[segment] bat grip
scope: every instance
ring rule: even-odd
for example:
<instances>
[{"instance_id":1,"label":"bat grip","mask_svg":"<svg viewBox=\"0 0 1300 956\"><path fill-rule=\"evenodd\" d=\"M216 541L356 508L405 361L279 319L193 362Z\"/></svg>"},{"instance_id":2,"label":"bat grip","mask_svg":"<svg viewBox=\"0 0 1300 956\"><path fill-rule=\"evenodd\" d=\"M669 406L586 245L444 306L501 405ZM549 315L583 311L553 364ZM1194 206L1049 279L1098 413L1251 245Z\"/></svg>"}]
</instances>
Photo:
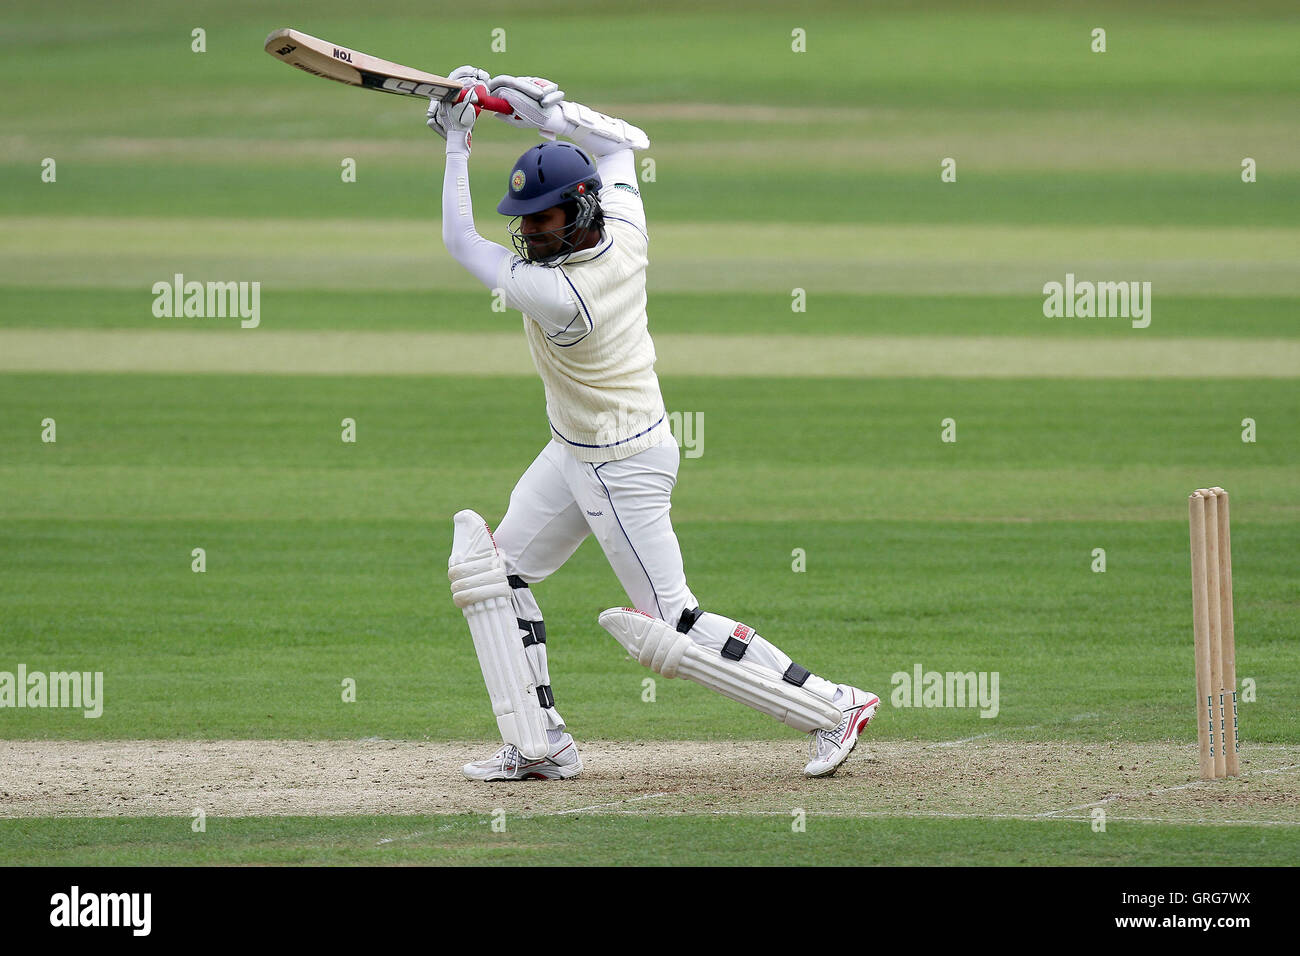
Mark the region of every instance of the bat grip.
<instances>
[{"instance_id":1,"label":"bat grip","mask_svg":"<svg viewBox=\"0 0 1300 956\"><path fill-rule=\"evenodd\" d=\"M488 95L485 87L479 86L475 88L477 95L477 105L482 109L504 114L511 114L515 111L509 102L502 98ZM457 94L455 102L460 103L465 98L465 89Z\"/></svg>"},{"instance_id":2,"label":"bat grip","mask_svg":"<svg viewBox=\"0 0 1300 956\"><path fill-rule=\"evenodd\" d=\"M489 96L480 96L478 102L481 107L497 113L507 114L508 115L514 112L513 108L508 101L502 98L488 95Z\"/></svg>"}]
</instances>

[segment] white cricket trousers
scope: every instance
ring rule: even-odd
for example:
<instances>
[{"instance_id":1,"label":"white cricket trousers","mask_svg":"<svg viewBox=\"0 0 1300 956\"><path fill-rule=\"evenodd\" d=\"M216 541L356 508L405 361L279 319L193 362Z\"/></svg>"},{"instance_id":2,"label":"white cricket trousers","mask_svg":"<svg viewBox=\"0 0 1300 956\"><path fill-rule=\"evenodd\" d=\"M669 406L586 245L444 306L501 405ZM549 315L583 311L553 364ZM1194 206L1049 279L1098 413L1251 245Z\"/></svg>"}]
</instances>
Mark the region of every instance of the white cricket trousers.
<instances>
[{"instance_id":1,"label":"white cricket trousers","mask_svg":"<svg viewBox=\"0 0 1300 956\"><path fill-rule=\"evenodd\" d=\"M671 496L680 463L680 451L672 436L661 444L621 460L594 464L577 460L559 441L551 440L525 472L511 494L507 513L493 533L512 586L513 602L534 675L553 704L544 710L551 730L563 730L564 722L554 708L546 659L546 633L541 611L527 585L545 580L568 560L590 533L595 535L634 608L677 627L684 611L699 607L687 584L680 547L670 520ZM707 612L687 634L699 644L719 651L737 621ZM790 657L756 634L750 643L747 659L770 668L778 679L792 664ZM808 687L833 695L835 687L813 676Z\"/></svg>"},{"instance_id":2,"label":"white cricket trousers","mask_svg":"<svg viewBox=\"0 0 1300 956\"><path fill-rule=\"evenodd\" d=\"M568 560L589 534L594 534L635 608L676 625L683 611L697 605L687 585L680 548L670 520L670 496L677 479L681 453L671 437L659 445L622 460L600 463L580 462L559 442L552 439L522 476L511 494L507 513L493 534L508 571L530 584L545 580Z\"/></svg>"}]
</instances>

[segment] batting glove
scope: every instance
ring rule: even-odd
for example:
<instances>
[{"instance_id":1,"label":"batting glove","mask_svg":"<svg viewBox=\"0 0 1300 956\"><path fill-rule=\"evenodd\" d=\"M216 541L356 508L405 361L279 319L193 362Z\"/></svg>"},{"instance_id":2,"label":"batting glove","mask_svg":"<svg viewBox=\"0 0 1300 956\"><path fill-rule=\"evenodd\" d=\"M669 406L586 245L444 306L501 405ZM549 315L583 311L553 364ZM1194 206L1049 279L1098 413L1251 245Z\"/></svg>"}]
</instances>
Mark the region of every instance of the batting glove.
<instances>
[{"instance_id":1,"label":"batting glove","mask_svg":"<svg viewBox=\"0 0 1300 956\"><path fill-rule=\"evenodd\" d=\"M477 87L484 87L491 77L486 71L467 65L452 71L448 79L460 82L467 92L459 104L451 100L431 100L427 113L426 125L447 141L449 132L465 133L465 147L468 152L470 133L478 114L477 99L472 90Z\"/></svg>"},{"instance_id":2,"label":"batting glove","mask_svg":"<svg viewBox=\"0 0 1300 956\"><path fill-rule=\"evenodd\" d=\"M537 129L545 138L554 140L557 134L563 130L564 120L558 109L558 104L564 100L565 95L552 80L536 77L516 77L508 75L500 75L492 78L488 84L488 92L509 102L514 112L510 114L497 114L503 121L520 128Z\"/></svg>"}]
</instances>

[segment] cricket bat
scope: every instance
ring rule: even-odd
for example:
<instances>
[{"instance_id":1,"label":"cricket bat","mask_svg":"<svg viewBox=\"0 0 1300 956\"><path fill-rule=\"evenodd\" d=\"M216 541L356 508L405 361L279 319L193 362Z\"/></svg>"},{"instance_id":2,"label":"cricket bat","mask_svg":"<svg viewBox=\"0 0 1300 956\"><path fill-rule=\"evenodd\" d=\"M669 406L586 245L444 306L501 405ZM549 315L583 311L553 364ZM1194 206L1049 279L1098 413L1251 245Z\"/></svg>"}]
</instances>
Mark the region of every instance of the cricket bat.
<instances>
[{"instance_id":1,"label":"cricket bat","mask_svg":"<svg viewBox=\"0 0 1300 956\"><path fill-rule=\"evenodd\" d=\"M353 86L395 94L442 100L459 100L465 93L460 83L347 48L293 29L274 30L268 37L264 46L266 52L283 62L315 75ZM486 95L486 88L479 87L478 105L482 108L509 115L514 110L505 99Z\"/></svg>"}]
</instances>

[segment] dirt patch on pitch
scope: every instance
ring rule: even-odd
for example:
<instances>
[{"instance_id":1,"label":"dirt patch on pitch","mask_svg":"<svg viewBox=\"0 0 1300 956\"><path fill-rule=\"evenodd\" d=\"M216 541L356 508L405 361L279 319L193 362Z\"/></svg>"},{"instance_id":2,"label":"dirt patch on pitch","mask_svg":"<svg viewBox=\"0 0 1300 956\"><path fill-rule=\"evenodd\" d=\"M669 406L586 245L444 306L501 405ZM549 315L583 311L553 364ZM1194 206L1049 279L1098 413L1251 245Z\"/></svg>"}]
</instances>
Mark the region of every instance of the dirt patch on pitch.
<instances>
[{"instance_id":1,"label":"dirt patch on pitch","mask_svg":"<svg viewBox=\"0 0 1300 956\"><path fill-rule=\"evenodd\" d=\"M944 743L886 741L861 745L835 777L813 781L801 775L805 755L799 741L696 742L581 741L585 772L569 781L484 784L464 780L459 766L493 751L493 744L368 740L360 741L0 741L0 817L187 815L200 808L210 816L488 813L497 809L523 814L682 813L790 814L797 807L811 814L1089 819L1098 806L1113 820L1300 825L1300 747L1274 745L1251 748L1243 757L1240 778L1199 782L1193 748L1184 745L1119 743L1098 745L978 740Z\"/></svg>"}]
</instances>

